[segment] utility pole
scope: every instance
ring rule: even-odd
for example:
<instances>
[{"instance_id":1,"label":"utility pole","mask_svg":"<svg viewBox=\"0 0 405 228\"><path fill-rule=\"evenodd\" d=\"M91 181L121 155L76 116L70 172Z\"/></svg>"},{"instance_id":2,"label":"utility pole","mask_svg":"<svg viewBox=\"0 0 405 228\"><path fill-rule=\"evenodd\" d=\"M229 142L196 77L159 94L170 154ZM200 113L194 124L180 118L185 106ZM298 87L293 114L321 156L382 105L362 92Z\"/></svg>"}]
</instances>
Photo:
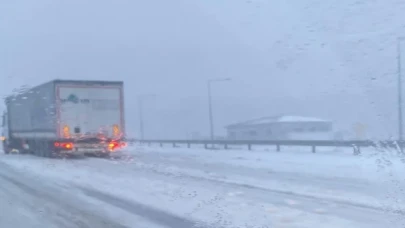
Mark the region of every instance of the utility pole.
<instances>
[{"instance_id":1,"label":"utility pole","mask_svg":"<svg viewBox=\"0 0 405 228\"><path fill-rule=\"evenodd\" d=\"M211 81L208 81L207 85L208 87L208 94L209 110L209 116L210 132L210 139L213 140L214 140L214 132L213 119L212 106L212 102L211 85Z\"/></svg>"},{"instance_id":2,"label":"utility pole","mask_svg":"<svg viewBox=\"0 0 405 228\"><path fill-rule=\"evenodd\" d=\"M143 140L144 140L144 130L143 109L143 102L142 97L138 97L138 104L139 114L139 118L140 124L139 122L140 132L140 139Z\"/></svg>"},{"instance_id":3,"label":"utility pole","mask_svg":"<svg viewBox=\"0 0 405 228\"><path fill-rule=\"evenodd\" d=\"M152 97L156 96L152 94L145 94L143 95L139 95L138 97L138 101L139 119L140 137L141 140L144 140L144 120L143 111L144 99L151 97Z\"/></svg>"},{"instance_id":4,"label":"utility pole","mask_svg":"<svg viewBox=\"0 0 405 228\"><path fill-rule=\"evenodd\" d=\"M397 40L397 54L398 80L398 140L401 141L403 140L403 124L402 97L402 77L401 50L401 43L404 39L404 37L399 37ZM402 146L401 149L402 151Z\"/></svg>"},{"instance_id":5,"label":"utility pole","mask_svg":"<svg viewBox=\"0 0 405 228\"><path fill-rule=\"evenodd\" d=\"M215 139L214 130L213 110L212 105L212 93L211 91L212 83L217 82L229 81L232 79L228 78L222 78L220 79L212 79L207 81L208 95L209 113L210 135L210 139L213 140Z\"/></svg>"}]
</instances>

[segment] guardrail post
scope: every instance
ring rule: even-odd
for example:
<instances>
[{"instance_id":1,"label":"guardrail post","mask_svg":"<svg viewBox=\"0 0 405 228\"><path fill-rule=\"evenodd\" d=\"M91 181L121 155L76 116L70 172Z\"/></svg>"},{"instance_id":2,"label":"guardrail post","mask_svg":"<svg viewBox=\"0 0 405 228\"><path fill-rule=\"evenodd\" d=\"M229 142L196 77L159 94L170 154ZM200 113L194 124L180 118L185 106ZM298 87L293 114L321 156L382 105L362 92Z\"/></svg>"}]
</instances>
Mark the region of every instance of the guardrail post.
<instances>
[{"instance_id":1,"label":"guardrail post","mask_svg":"<svg viewBox=\"0 0 405 228\"><path fill-rule=\"evenodd\" d=\"M250 144L248 144L248 150L252 150L252 145Z\"/></svg>"},{"instance_id":2,"label":"guardrail post","mask_svg":"<svg viewBox=\"0 0 405 228\"><path fill-rule=\"evenodd\" d=\"M228 144L224 144L224 149L227 150L228 148Z\"/></svg>"},{"instance_id":3,"label":"guardrail post","mask_svg":"<svg viewBox=\"0 0 405 228\"><path fill-rule=\"evenodd\" d=\"M353 146L353 155L360 155L360 147L358 146Z\"/></svg>"},{"instance_id":4,"label":"guardrail post","mask_svg":"<svg viewBox=\"0 0 405 228\"><path fill-rule=\"evenodd\" d=\"M163 147L163 143L160 143L160 147Z\"/></svg>"},{"instance_id":5,"label":"guardrail post","mask_svg":"<svg viewBox=\"0 0 405 228\"><path fill-rule=\"evenodd\" d=\"M191 146L191 144L189 143L187 143L187 147L190 148Z\"/></svg>"},{"instance_id":6,"label":"guardrail post","mask_svg":"<svg viewBox=\"0 0 405 228\"><path fill-rule=\"evenodd\" d=\"M206 149L208 149L208 146L206 142L204 145L205 150Z\"/></svg>"},{"instance_id":7,"label":"guardrail post","mask_svg":"<svg viewBox=\"0 0 405 228\"><path fill-rule=\"evenodd\" d=\"M276 148L277 152L280 152L280 145L278 144L277 143Z\"/></svg>"},{"instance_id":8,"label":"guardrail post","mask_svg":"<svg viewBox=\"0 0 405 228\"><path fill-rule=\"evenodd\" d=\"M173 147L175 148L176 147L176 143L174 141L173 143Z\"/></svg>"},{"instance_id":9,"label":"guardrail post","mask_svg":"<svg viewBox=\"0 0 405 228\"><path fill-rule=\"evenodd\" d=\"M314 145L312 145L312 153L316 153L316 146Z\"/></svg>"}]
</instances>

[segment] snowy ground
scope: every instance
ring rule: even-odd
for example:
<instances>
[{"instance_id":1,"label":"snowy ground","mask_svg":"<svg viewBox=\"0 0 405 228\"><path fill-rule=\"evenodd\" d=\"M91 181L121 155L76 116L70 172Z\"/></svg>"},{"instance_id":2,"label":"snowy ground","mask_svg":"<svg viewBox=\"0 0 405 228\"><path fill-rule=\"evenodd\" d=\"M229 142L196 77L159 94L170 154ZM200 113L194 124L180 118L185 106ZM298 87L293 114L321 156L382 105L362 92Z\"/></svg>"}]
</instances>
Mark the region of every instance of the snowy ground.
<instances>
[{"instance_id":1,"label":"snowy ground","mask_svg":"<svg viewBox=\"0 0 405 228\"><path fill-rule=\"evenodd\" d=\"M134 146L128 149L121 158L113 159L85 158L61 160L40 158L24 155L0 155L0 205L8 205L9 213L0 214L0 226L24 227L22 222L29 222L30 227L109 227L168 227L179 228L194 227L288 227L326 227L330 228L345 227L404 227L403 208L405 197L401 190L405 188L405 165L394 151L388 152L365 151L362 156L353 156L350 151L338 151L334 148L314 154L310 153L310 149L294 148L277 152L268 149L252 151L240 150L213 150L178 148L168 148Z\"/></svg>"}]
</instances>

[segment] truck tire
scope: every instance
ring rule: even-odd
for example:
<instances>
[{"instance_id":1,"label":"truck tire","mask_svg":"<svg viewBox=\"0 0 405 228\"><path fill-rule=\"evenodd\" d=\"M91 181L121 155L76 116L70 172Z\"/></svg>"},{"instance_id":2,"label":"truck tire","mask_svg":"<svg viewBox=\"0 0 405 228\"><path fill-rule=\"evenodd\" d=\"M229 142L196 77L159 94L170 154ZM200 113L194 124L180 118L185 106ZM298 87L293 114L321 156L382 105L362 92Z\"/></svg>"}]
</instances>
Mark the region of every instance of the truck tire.
<instances>
[{"instance_id":1,"label":"truck tire","mask_svg":"<svg viewBox=\"0 0 405 228\"><path fill-rule=\"evenodd\" d=\"M32 144L32 147L31 154L35 156L39 156L38 155L40 148L38 141L34 140Z\"/></svg>"},{"instance_id":2,"label":"truck tire","mask_svg":"<svg viewBox=\"0 0 405 228\"><path fill-rule=\"evenodd\" d=\"M37 155L41 157L43 157L43 149L42 142L37 142L37 149L38 147L37 151Z\"/></svg>"},{"instance_id":3,"label":"truck tire","mask_svg":"<svg viewBox=\"0 0 405 228\"><path fill-rule=\"evenodd\" d=\"M34 155L36 155L38 150L38 141L34 140L31 144L33 145L30 145L31 147L30 151L29 149L29 154Z\"/></svg>"},{"instance_id":4,"label":"truck tire","mask_svg":"<svg viewBox=\"0 0 405 228\"><path fill-rule=\"evenodd\" d=\"M43 151L42 141L35 141L35 149L33 151L35 156L37 156L42 157Z\"/></svg>"},{"instance_id":5,"label":"truck tire","mask_svg":"<svg viewBox=\"0 0 405 228\"><path fill-rule=\"evenodd\" d=\"M50 143L48 141L44 141L43 146L43 151L44 157L51 158L53 157L53 152L51 148Z\"/></svg>"},{"instance_id":6,"label":"truck tire","mask_svg":"<svg viewBox=\"0 0 405 228\"><path fill-rule=\"evenodd\" d=\"M3 150L5 154L9 154L10 152L9 147L8 149L7 142L5 141L3 141Z\"/></svg>"},{"instance_id":7,"label":"truck tire","mask_svg":"<svg viewBox=\"0 0 405 228\"><path fill-rule=\"evenodd\" d=\"M39 142L40 148L40 156L43 157L47 157L47 152L46 141L41 141Z\"/></svg>"},{"instance_id":8,"label":"truck tire","mask_svg":"<svg viewBox=\"0 0 405 228\"><path fill-rule=\"evenodd\" d=\"M109 153L102 153L100 157L103 158L110 159L111 158L111 154Z\"/></svg>"}]
</instances>

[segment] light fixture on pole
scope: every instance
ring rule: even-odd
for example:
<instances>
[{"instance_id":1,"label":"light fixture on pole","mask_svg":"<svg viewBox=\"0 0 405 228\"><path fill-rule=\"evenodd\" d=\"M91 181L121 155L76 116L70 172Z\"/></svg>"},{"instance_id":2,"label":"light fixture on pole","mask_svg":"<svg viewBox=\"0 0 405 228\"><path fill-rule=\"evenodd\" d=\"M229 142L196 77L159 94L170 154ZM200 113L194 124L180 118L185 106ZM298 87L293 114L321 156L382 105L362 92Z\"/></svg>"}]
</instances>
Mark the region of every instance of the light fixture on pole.
<instances>
[{"instance_id":1,"label":"light fixture on pole","mask_svg":"<svg viewBox=\"0 0 405 228\"><path fill-rule=\"evenodd\" d=\"M140 135L140 139L142 140L146 139L144 137L144 123L143 110L143 106L144 100L148 98L155 97L155 95L153 94L143 94L138 96L138 101L139 119Z\"/></svg>"},{"instance_id":2,"label":"light fixture on pole","mask_svg":"<svg viewBox=\"0 0 405 228\"><path fill-rule=\"evenodd\" d=\"M232 80L229 78L220 78L216 79L211 79L207 81L208 95L209 113L210 134L210 139L213 140L215 139L214 132L214 123L213 116L212 99L212 93L211 91L212 83L219 82L228 81Z\"/></svg>"},{"instance_id":3,"label":"light fixture on pole","mask_svg":"<svg viewBox=\"0 0 405 228\"><path fill-rule=\"evenodd\" d=\"M401 141L403 140L403 126L402 97L402 67L401 48L401 42L405 40L405 37L399 37L397 40L397 64L398 70L397 68L398 80L398 106L398 140Z\"/></svg>"}]
</instances>

